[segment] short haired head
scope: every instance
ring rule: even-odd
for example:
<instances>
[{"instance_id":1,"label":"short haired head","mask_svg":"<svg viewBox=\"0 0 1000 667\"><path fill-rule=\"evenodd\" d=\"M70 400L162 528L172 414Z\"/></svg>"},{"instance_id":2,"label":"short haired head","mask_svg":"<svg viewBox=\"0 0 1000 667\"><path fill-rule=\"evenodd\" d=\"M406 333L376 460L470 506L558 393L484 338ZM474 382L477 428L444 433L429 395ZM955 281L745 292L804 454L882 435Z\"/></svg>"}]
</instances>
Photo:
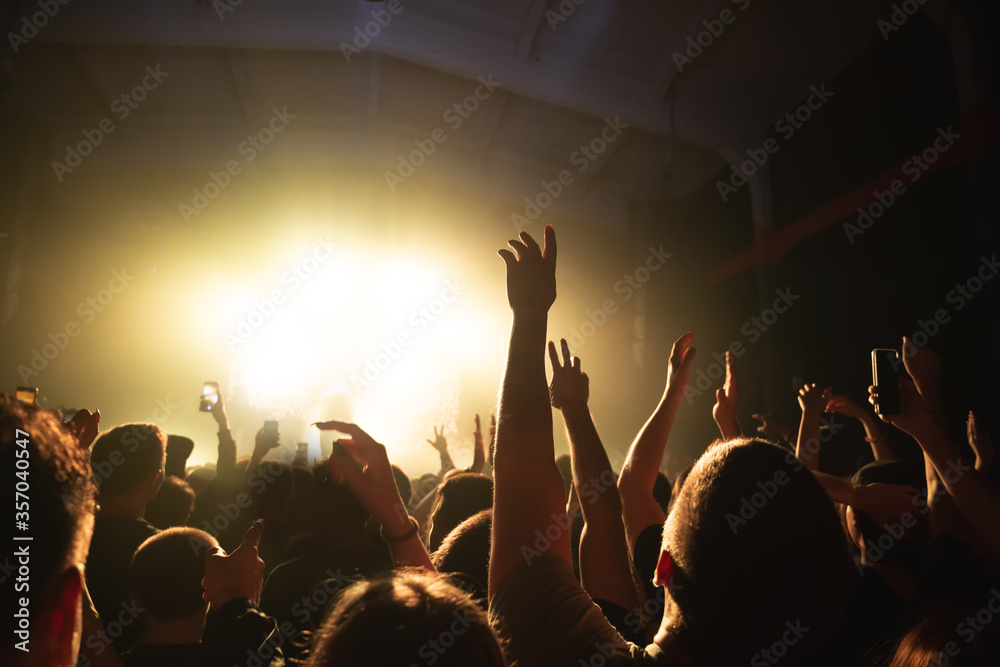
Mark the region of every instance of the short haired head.
<instances>
[{"instance_id":1,"label":"short haired head","mask_svg":"<svg viewBox=\"0 0 1000 667\"><path fill-rule=\"evenodd\" d=\"M129 573L131 584L137 602L147 610L154 619L161 621L179 620L207 611L207 603L203 598L202 580L205 576L205 555L208 550L218 545L217 539L204 531L187 527L179 527L166 530L145 540L136 551L131 563Z\"/></svg>"},{"instance_id":2,"label":"short haired head","mask_svg":"<svg viewBox=\"0 0 1000 667\"><path fill-rule=\"evenodd\" d=\"M21 640L16 633L0 649L0 665L75 664L80 638L75 635L83 577L81 570L87 558L93 526L95 506L95 489L85 453L50 412L22 402L5 393L0 395L0 472L13 497L16 491L26 492L30 500L30 515L25 517L27 528L15 530L14 512L4 523L0 548L0 563L18 563L18 551L26 548L30 554L31 584L28 611L30 618L30 654L15 649L14 645ZM21 596L14 593L14 580L11 576L6 585L12 593L0 596L0 608L5 619L13 619ZM31 541L15 541L15 537L31 536Z\"/></svg>"},{"instance_id":3,"label":"short haired head","mask_svg":"<svg viewBox=\"0 0 1000 667\"><path fill-rule=\"evenodd\" d=\"M659 574L671 563L673 577L668 590L671 603L663 622L697 656L711 663L743 662L784 636L790 626L810 628L789 649L790 660L807 653L828 638L843 614L850 585L850 561L834 505L810 471L798 459L776 445L756 439L741 438L715 444L698 460L680 488L665 527ZM718 642L720 628L725 628L725 642Z\"/></svg>"},{"instance_id":4,"label":"short haired head","mask_svg":"<svg viewBox=\"0 0 1000 667\"><path fill-rule=\"evenodd\" d=\"M482 510L491 508L493 503L493 483L491 479L479 473L463 472L447 479L439 488L437 501L431 517L432 525L429 548L435 552L445 537L461 522Z\"/></svg>"},{"instance_id":5,"label":"short haired head","mask_svg":"<svg viewBox=\"0 0 1000 667\"><path fill-rule=\"evenodd\" d=\"M488 568L491 544L492 509L486 509L463 521L445 537L440 546L432 555L432 560L438 572L463 575L470 583L470 592L475 598L485 600L487 596Z\"/></svg>"},{"instance_id":6,"label":"short haired head","mask_svg":"<svg viewBox=\"0 0 1000 667\"><path fill-rule=\"evenodd\" d=\"M162 479L167 435L158 425L150 423L126 423L101 434L94 443L91 452L91 463L102 497L130 495L145 486L150 498L154 497Z\"/></svg>"},{"instance_id":7,"label":"short haired head","mask_svg":"<svg viewBox=\"0 0 1000 667\"><path fill-rule=\"evenodd\" d=\"M196 493L186 481L173 476L168 476L164 480L159 489L156 496L146 504L145 518L151 524L160 529L186 525L194 508Z\"/></svg>"},{"instance_id":8,"label":"short haired head","mask_svg":"<svg viewBox=\"0 0 1000 667\"><path fill-rule=\"evenodd\" d=\"M415 570L396 570L369 581L358 582L341 593L316 636L312 654L306 664L313 666L377 664L386 667L406 667L432 656L440 667L465 667L469 665L500 667L506 664L495 635L484 612L475 604L468 594L449 583L438 574ZM443 643L434 646L428 639L449 635L453 641L444 652L440 650Z\"/></svg>"}]
</instances>

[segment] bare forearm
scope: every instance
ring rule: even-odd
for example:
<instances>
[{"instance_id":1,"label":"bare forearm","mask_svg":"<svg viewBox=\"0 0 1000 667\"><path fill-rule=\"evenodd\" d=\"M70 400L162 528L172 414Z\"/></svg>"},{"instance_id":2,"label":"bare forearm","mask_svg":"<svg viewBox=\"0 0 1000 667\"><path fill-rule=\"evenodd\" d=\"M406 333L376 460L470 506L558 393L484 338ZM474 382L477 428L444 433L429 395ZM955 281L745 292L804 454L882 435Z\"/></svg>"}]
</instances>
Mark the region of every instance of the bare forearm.
<instances>
[{"instance_id":1,"label":"bare forearm","mask_svg":"<svg viewBox=\"0 0 1000 667\"><path fill-rule=\"evenodd\" d=\"M885 436L878 427L874 419L870 414L860 419L863 425L869 442L871 446L875 460L880 461L884 460L889 461L893 460L893 454L887 443Z\"/></svg>"},{"instance_id":2,"label":"bare forearm","mask_svg":"<svg viewBox=\"0 0 1000 667\"><path fill-rule=\"evenodd\" d=\"M609 516L615 524L621 524L621 499L616 485L611 465L590 413L586 405L580 406L564 407L562 411L570 444L573 480L580 498L581 509L588 524L596 527L595 521L607 521Z\"/></svg>"},{"instance_id":3,"label":"bare forearm","mask_svg":"<svg viewBox=\"0 0 1000 667\"><path fill-rule=\"evenodd\" d=\"M622 505L609 460L586 405L564 407L562 411L570 441L573 477L585 523L580 546L580 567L581 583L592 597L607 600L630 610L638 605L638 595L632 570L621 511Z\"/></svg>"},{"instance_id":4,"label":"bare forearm","mask_svg":"<svg viewBox=\"0 0 1000 667\"><path fill-rule=\"evenodd\" d=\"M546 314L514 316L505 374L501 386L494 458L494 511L489 580L490 596L508 573L522 561L521 547L532 544L536 531L544 531L554 519L565 515L563 486L554 458L551 412L544 363ZM563 531L552 544L551 552L570 561L568 532Z\"/></svg>"},{"instance_id":5,"label":"bare forearm","mask_svg":"<svg viewBox=\"0 0 1000 667\"><path fill-rule=\"evenodd\" d=\"M629 485L637 491L652 494L656 479L678 408L678 402L665 394L650 417L637 435L631 446L622 470L622 475L627 475Z\"/></svg>"},{"instance_id":6,"label":"bare forearm","mask_svg":"<svg viewBox=\"0 0 1000 667\"><path fill-rule=\"evenodd\" d=\"M820 414L811 410L804 410L801 417L796 446L796 456L811 470L815 471L819 470L819 441L818 437L820 421Z\"/></svg>"},{"instance_id":7,"label":"bare forearm","mask_svg":"<svg viewBox=\"0 0 1000 667\"><path fill-rule=\"evenodd\" d=\"M994 557L1000 557L1000 529L995 519L1000 513L1000 495L986 481L979 471L975 470L970 461L964 459L955 445L935 427L929 429L917 440L923 450L931 460L939 478L969 523L991 551Z\"/></svg>"}]
</instances>

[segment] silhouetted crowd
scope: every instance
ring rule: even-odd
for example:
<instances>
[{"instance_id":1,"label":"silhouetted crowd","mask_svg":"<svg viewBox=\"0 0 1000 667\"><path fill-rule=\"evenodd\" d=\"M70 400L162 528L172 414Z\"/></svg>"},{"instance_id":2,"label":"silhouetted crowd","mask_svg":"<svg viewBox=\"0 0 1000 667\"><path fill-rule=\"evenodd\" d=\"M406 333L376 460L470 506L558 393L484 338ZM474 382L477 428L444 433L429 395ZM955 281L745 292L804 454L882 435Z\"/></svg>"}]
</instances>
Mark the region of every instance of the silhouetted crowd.
<instances>
[{"instance_id":1,"label":"silhouetted crowd","mask_svg":"<svg viewBox=\"0 0 1000 667\"><path fill-rule=\"evenodd\" d=\"M895 377L867 389L871 408L812 383L798 391L799 424L761 413L755 432L746 435L735 417L741 396L731 354L712 414L722 436L671 480L661 472L696 352L689 332L673 343L662 395L632 443L620 471L613 469L589 409L589 379L565 342L548 340L547 314L556 297L556 237L546 226L542 247L526 232L501 251L513 324L496 408L485 438L477 415L472 433L474 460L465 470L454 467L442 429L427 441L440 454L440 470L417 476L390 463L386 448L358 425L332 420L314 426L338 434L328 461L281 460L278 433L261 428L250 456L239 456L221 395L209 412L218 424L218 459L209 465L188 465L195 443L148 423L126 423L100 432L100 412L61 415L5 395L0 396L0 464L13 506L0 553L3 617L14 625L0 652L0 665L161 666L411 666L798 665L921 667L1000 665L1000 501L992 440L981 415L969 414L963 438L955 438L946 413L939 355L904 338ZM822 427L828 412L861 422L872 452L848 479L821 472L822 453L840 438ZM915 441L923 457L896 456L885 435L890 428ZM571 454L555 457L552 408L560 410Z\"/></svg>"}]
</instances>

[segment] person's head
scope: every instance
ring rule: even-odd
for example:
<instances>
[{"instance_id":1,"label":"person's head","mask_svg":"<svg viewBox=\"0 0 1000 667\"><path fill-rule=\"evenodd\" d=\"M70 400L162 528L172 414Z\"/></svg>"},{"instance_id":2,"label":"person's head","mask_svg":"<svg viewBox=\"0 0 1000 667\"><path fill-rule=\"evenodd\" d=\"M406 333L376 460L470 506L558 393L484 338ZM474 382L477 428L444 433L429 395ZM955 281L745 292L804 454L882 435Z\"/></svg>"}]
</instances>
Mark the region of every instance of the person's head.
<instances>
[{"instance_id":1,"label":"person's head","mask_svg":"<svg viewBox=\"0 0 1000 667\"><path fill-rule=\"evenodd\" d=\"M385 667L404 667L431 660L440 667L465 667L472 665L487 667L502 667L505 663L497 640L485 614L466 593L448 582L439 574L416 570L402 571L396 570L372 580L359 582L342 591L317 633L307 665L314 667L373 664Z\"/></svg>"},{"instance_id":2,"label":"person's head","mask_svg":"<svg viewBox=\"0 0 1000 667\"><path fill-rule=\"evenodd\" d=\"M668 605L657 641L673 635L699 661L711 664L750 662L762 651L783 640L791 663L823 642L841 619L850 587L850 562L834 505L809 470L785 450L761 440L742 438L712 445L695 464L680 489L664 527L663 551L657 569L657 581L667 586Z\"/></svg>"},{"instance_id":3,"label":"person's head","mask_svg":"<svg viewBox=\"0 0 1000 667\"><path fill-rule=\"evenodd\" d=\"M464 520L481 511L492 507L493 497L493 483L491 479L479 473L463 472L447 479L439 488L438 497L431 518L432 525L429 541L429 550L436 551L445 537Z\"/></svg>"},{"instance_id":4,"label":"person's head","mask_svg":"<svg viewBox=\"0 0 1000 667\"><path fill-rule=\"evenodd\" d=\"M283 521L286 513L295 491L295 477L292 468L289 464L274 460L269 460L257 466L255 470L250 472L251 488L256 492L252 494L259 516L266 516L276 518Z\"/></svg>"},{"instance_id":5,"label":"person's head","mask_svg":"<svg viewBox=\"0 0 1000 667\"><path fill-rule=\"evenodd\" d=\"M128 497L147 502L155 496L163 479L167 434L153 423L127 423L102 433L94 442L91 452L91 464L99 489L99 498L102 504L108 500Z\"/></svg>"},{"instance_id":6,"label":"person's head","mask_svg":"<svg viewBox=\"0 0 1000 667\"><path fill-rule=\"evenodd\" d=\"M904 517L896 517L888 524L879 525L864 512L847 505L844 512L846 527L853 542L864 551L865 563L877 563L881 565L914 568L918 567L923 555L924 526L919 523L920 512L914 509L904 523ZM874 461L864 466L853 475L851 483L857 486L878 483L913 486L920 487L922 475L906 464L895 461Z\"/></svg>"},{"instance_id":7,"label":"person's head","mask_svg":"<svg viewBox=\"0 0 1000 667\"><path fill-rule=\"evenodd\" d=\"M0 665L23 666L76 664L80 642L80 604L83 581L82 569L86 561L93 527L96 492L85 453L50 412L26 404L7 394L0 394L0 473L13 501L0 538L0 562L11 569L4 577L4 593L0 598L0 609L6 624L14 630L0 646ZM18 568L27 561L30 565L30 592L15 593ZM17 492L25 494L24 499L14 497ZM30 653L16 647L20 642Z\"/></svg>"},{"instance_id":8,"label":"person's head","mask_svg":"<svg viewBox=\"0 0 1000 667\"><path fill-rule=\"evenodd\" d=\"M156 496L146 504L145 518L156 527L162 529L186 525L193 511L195 502L195 492L186 481L173 476L168 476L162 483Z\"/></svg>"},{"instance_id":9,"label":"person's head","mask_svg":"<svg viewBox=\"0 0 1000 667\"><path fill-rule=\"evenodd\" d=\"M197 626L199 620L203 623L208 604L203 598L202 580L205 576L206 551L218 545L217 539L204 531L187 527L179 527L166 530L145 540L136 551L132 559L129 570L129 578L137 606L146 610L150 622L163 624L176 621L193 620Z\"/></svg>"},{"instance_id":10,"label":"person's head","mask_svg":"<svg viewBox=\"0 0 1000 667\"><path fill-rule=\"evenodd\" d=\"M485 600L487 595L488 570L491 542L492 509L486 509L472 516L461 523L445 537L439 548L432 555L432 560L438 572L461 575L470 585L470 592L475 598Z\"/></svg>"},{"instance_id":11,"label":"person's head","mask_svg":"<svg viewBox=\"0 0 1000 667\"><path fill-rule=\"evenodd\" d=\"M186 474L184 481L190 486L197 496L200 496L210 485L216 474L214 469L211 465L207 464L189 469Z\"/></svg>"}]
</instances>

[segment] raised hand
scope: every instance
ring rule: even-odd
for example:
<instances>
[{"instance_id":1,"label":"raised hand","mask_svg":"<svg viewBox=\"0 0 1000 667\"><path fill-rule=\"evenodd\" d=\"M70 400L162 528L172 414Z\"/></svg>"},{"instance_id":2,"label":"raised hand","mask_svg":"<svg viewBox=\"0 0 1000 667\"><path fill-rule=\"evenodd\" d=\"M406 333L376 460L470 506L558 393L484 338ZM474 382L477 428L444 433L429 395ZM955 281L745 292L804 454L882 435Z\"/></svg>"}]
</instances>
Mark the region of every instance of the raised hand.
<instances>
[{"instance_id":1,"label":"raised hand","mask_svg":"<svg viewBox=\"0 0 1000 667\"><path fill-rule=\"evenodd\" d=\"M723 388L719 388L716 392L716 402L713 408L712 415L723 437L728 440L734 438L740 437L741 433L737 422L735 416L731 410Z\"/></svg>"},{"instance_id":2,"label":"raised hand","mask_svg":"<svg viewBox=\"0 0 1000 667\"><path fill-rule=\"evenodd\" d=\"M321 430L332 430L348 434L352 438L337 440L329 462L332 480L339 477L346 479L354 496L383 526L392 525L402 518L404 523L408 522L406 512L395 483L386 448L355 424L338 421L327 421L314 424Z\"/></svg>"},{"instance_id":3,"label":"raised hand","mask_svg":"<svg viewBox=\"0 0 1000 667\"><path fill-rule=\"evenodd\" d=\"M553 371L553 375L549 390L551 405L557 409L580 407L585 407L589 399L589 377L581 371L581 363L578 357L571 358L567 341L561 338L561 346L564 363L560 364L559 358L554 342L549 341L548 349Z\"/></svg>"},{"instance_id":4,"label":"raised hand","mask_svg":"<svg viewBox=\"0 0 1000 667\"><path fill-rule=\"evenodd\" d=\"M861 420L869 417L871 413L844 395L830 394L827 399L825 411L829 413L835 413Z\"/></svg>"},{"instance_id":5,"label":"raised hand","mask_svg":"<svg viewBox=\"0 0 1000 667\"><path fill-rule=\"evenodd\" d=\"M513 250L502 249L497 252L505 263L507 274L506 286L509 305L515 315L538 314L545 314L556 298L555 268L557 251L555 233L551 225L547 225L544 230L544 248L540 249L536 241L526 232L519 233L520 240L510 240L508 243Z\"/></svg>"},{"instance_id":6,"label":"raised hand","mask_svg":"<svg viewBox=\"0 0 1000 667\"><path fill-rule=\"evenodd\" d=\"M928 427L932 427L933 423L922 398L914 382L908 373L900 373L899 378L900 404L900 413L895 415L878 415L885 422L893 425L918 440L927 432ZM869 385L869 402L874 406L877 400L877 388Z\"/></svg>"},{"instance_id":7,"label":"raised hand","mask_svg":"<svg viewBox=\"0 0 1000 667\"><path fill-rule=\"evenodd\" d=\"M217 393L217 401L216 403L209 412L217 423L220 431L229 430L229 425L228 418L223 400L223 396L221 390Z\"/></svg>"},{"instance_id":8,"label":"raised hand","mask_svg":"<svg viewBox=\"0 0 1000 667\"><path fill-rule=\"evenodd\" d=\"M830 396L831 388L821 389L814 383L805 385L799 391L798 398L798 402L803 413L808 412L816 414L821 414L828 403Z\"/></svg>"},{"instance_id":9,"label":"raised hand","mask_svg":"<svg viewBox=\"0 0 1000 667\"><path fill-rule=\"evenodd\" d=\"M691 366L696 354L696 348L692 347L693 339L693 332L687 332L677 339L673 344L668 364L668 370L664 396L670 401L679 401L685 394L689 379Z\"/></svg>"},{"instance_id":10,"label":"raised hand","mask_svg":"<svg viewBox=\"0 0 1000 667\"><path fill-rule=\"evenodd\" d=\"M734 368L733 355L731 351L726 351L726 377L723 388L726 400L729 405L730 411L735 415L740 393L737 379Z\"/></svg>"},{"instance_id":11,"label":"raised hand","mask_svg":"<svg viewBox=\"0 0 1000 667\"><path fill-rule=\"evenodd\" d=\"M256 604L259 600L263 584L264 562L259 556L258 551L264 524L263 520L257 520L246 532L240 545L228 556L222 547L216 546L206 552L205 573L202 585L205 590L202 597L217 609L233 598L248 598Z\"/></svg>"},{"instance_id":12,"label":"raised hand","mask_svg":"<svg viewBox=\"0 0 1000 667\"><path fill-rule=\"evenodd\" d=\"M433 440L427 438L427 442L437 451L442 454L447 453L447 440L443 437L444 425L441 425L440 430L436 427L433 427L435 436Z\"/></svg>"},{"instance_id":13,"label":"raised hand","mask_svg":"<svg viewBox=\"0 0 1000 667\"><path fill-rule=\"evenodd\" d=\"M713 409L713 416L724 438L730 439L742 436L736 417L736 412L739 396L739 388L733 364L733 356L730 350L726 352L726 378L723 387L716 391L716 403Z\"/></svg>"},{"instance_id":14,"label":"raised hand","mask_svg":"<svg viewBox=\"0 0 1000 667\"><path fill-rule=\"evenodd\" d=\"M86 409L80 409L65 425L77 439L79 445L83 450L87 450L96 438L99 431L100 413L99 409L92 413Z\"/></svg>"},{"instance_id":15,"label":"raised hand","mask_svg":"<svg viewBox=\"0 0 1000 667\"><path fill-rule=\"evenodd\" d=\"M279 446L280 442L280 433L268 434L262 426L255 435L255 454L264 455L269 451Z\"/></svg>"}]
</instances>

